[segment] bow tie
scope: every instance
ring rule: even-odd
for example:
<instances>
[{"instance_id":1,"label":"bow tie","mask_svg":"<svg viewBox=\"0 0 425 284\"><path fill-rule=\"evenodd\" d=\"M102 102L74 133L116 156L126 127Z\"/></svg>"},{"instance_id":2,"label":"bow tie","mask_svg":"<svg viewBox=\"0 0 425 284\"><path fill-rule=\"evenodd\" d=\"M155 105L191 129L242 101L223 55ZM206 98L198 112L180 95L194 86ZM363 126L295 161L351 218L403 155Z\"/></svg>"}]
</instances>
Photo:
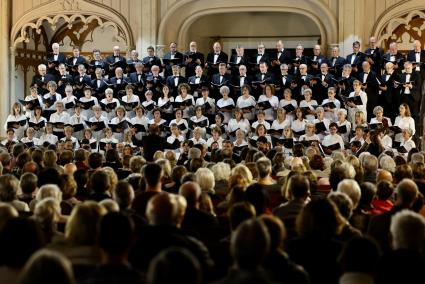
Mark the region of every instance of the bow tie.
<instances>
[{"instance_id":1,"label":"bow tie","mask_svg":"<svg viewBox=\"0 0 425 284\"><path fill-rule=\"evenodd\" d=\"M258 56L263 56L263 54L258 54Z\"/></svg>"},{"instance_id":2,"label":"bow tie","mask_svg":"<svg viewBox=\"0 0 425 284\"><path fill-rule=\"evenodd\" d=\"M368 75L370 73L368 72L364 72L364 74Z\"/></svg>"},{"instance_id":3,"label":"bow tie","mask_svg":"<svg viewBox=\"0 0 425 284\"><path fill-rule=\"evenodd\" d=\"M411 73L406 73L408 72L404 73L407 75L411 75Z\"/></svg>"},{"instance_id":4,"label":"bow tie","mask_svg":"<svg viewBox=\"0 0 425 284\"><path fill-rule=\"evenodd\" d=\"M422 52L415 52L416 54L420 54Z\"/></svg>"},{"instance_id":5,"label":"bow tie","mask_svg":"<svg viewBox=\"0 0 425 284\"><path fill-rule=\"evenodd\" d=\"M195 76L195 78L201 78L199 76Z\"/></svg>"},{"instance_id":6,"label":"bow tie","mask_svg":"<svg viewBox=\"0 0 425 284\"><path fill-rule=\"evenodd\" d=\"M283 78L287 78L287 75L282 75Z\"/></svg>"},{"instance_id":7,"label":"bow tie","mask_svg":"<svg viewBox=\"0 0 425 284\"><path fill-rule=\"evenodd\" d=\"M215 55L220 55L220 53L215 53Z\"/></svg>"},{"instance_id":8,"label":"bow tie","mask_svg":"<svg viewBox=\"0 0 425 284\"><path fill-rule=\"evenodd\" d=\"M175 76L177 75L173 76L175 78L179 78L179 76Z\"/></svg>"},{"instance_id":9,"label":"bow tie","mask_svg":"<svg viewBox=\"0 0 425 284\"><path fill-rule=\"evenodd\" d=\"M240 78L243 78L247 76L242 75L244 76L240 76Z\"/></svg>"}]
</instances>

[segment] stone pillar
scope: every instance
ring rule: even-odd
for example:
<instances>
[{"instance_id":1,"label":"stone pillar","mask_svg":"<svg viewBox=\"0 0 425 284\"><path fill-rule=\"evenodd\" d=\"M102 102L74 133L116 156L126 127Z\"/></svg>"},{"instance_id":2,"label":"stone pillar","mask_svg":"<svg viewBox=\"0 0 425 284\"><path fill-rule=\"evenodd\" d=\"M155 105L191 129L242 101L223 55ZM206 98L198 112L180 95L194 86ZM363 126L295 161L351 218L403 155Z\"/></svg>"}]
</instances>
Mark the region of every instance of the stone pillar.
<instances>
[{"instance_id":1,"label":"stone pillar","mask_svg":"<svg viewBox=\"0 0 425 284\"><path fill-rule=\"evenodd\" d=\"M9 31L10 15L9 10L10 0L5 0L0 2L0 62L2 63L0 66L0 84L1 88L0 97L0 121L5 121L9 112L10 106L10 81L9 58L9 37L10 39ZM0 127L0 136L4 138L5 132L2 124Z\"/></svg>"}]
</instances>

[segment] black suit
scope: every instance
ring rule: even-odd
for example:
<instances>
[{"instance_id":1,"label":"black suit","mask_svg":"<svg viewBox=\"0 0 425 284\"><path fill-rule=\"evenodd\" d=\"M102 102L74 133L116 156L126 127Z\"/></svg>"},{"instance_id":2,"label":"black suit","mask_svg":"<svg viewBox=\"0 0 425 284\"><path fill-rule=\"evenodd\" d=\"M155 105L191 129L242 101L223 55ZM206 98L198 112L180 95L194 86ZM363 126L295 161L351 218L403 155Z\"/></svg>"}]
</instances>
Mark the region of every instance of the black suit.
<instances>
[{"instance_id":1,"label":"black suit","mask_svg":"<svg viewBox=\"0 0 425 284\"><path fill-rule=\"evenodd\" d=\"M210 76L210 77L215 74L218 73L218 63L226 63L227 65L228 59L228 55L222 51L218 54L218 56L216 62L214 62L215 53L213 52L209 53L207 56L206 60L208 71L208 76ZM216 63L217 65L217 66L215 65Z\"/></svg>"},{"instance_id":2,"label":"black suit","mask_svg":"<svg viewBox=\"0 0 425 284\"><path fill-rule=\"evenodd\" d=\"M88 67L87 73L94 79L96 78L95 71L96 68L100 68L103 70L104 70L106 76L108 70L106 70L107 68L107 64L106 62L102 60L91 60ZM97 61L97 63L95 62Z\"/></svg>"},{"instance_id":3,"label":"black suit","mask_svg":"<svg viewBox=\"0 0 425 284\"><path fill-rule=\"evenodd\" d=\"M241 93L241 88L243 85L247 85L251 86L251 84L253 80L252 76L248 75L244 76L242 86L241 83L241 77L238 73L238 75L233 77L232 81L233 89L233 93L236 99Z\"/></svg>"},{"instance_id":4,"label":"black suit","mask_svg":"<svg viewBox=\"0 0 425 284\"><path fill-rule=\"evenodd\" d=\"M170 75L172 76L168 76L166 80L166 85L170 88L170 92L171 90L173 96L176 97L178 94L178 87L181 83L185 83L188 81L182 76L176 76ZM175 79L175 78L177 78L177 85Z\"/></svg>"},{"instance_id":5,"label":"black suit","mask_svg":"<svg viewBox=\"0 0 425 284\"><path fill-rule=\"evenodd\" d=\"M68 58L66 64L74 66L75 66L79 67L77 66L81 64L85 64L87 63L86 59L82 56L77 56L79 57L76 57L75 65L74 62L75 57L72 57Z\"/></svg>"},{"instance_id":6,"label":"black suit","mask_svg":"<svg viewBox=\"0 0 425 284\"><path fill-rule=\"evenodd\" d=\"M151 67L154 65L158 66L160 69L160 73L162 69L161 62L161 60L157 57L155 56L151 57L147 56L148 57L144 57L142 61L144 65L144 72L150 72Z\"/></svg>"},{"instance_id":7,"label":"black suit","mask_svg":"<svg viewBox=\"0 0 425 284\"><path fill-rule=\"evenodd\" d=\"M187 81L190 86L192 90L193 93L196 89L194 91L194 88L203 88L201 87L204 86L210 87L210 83L207 76L206 75L202 75L200 78L199 83L199 87L197 86L195 87L196 83L195 83L197 78L198 77L194 76L189 77Z\"/></svg>"},{"instance_id":8,"label":"black suit","mask_svg":"<svg viewBox=\"0 0 425 284\"><path fill-rule=\"evenodd\" d=\"M131 83L143 83L146 78L146 74L144 73L140 73L140 74L136 72L132 72L134 73L129 74L127 78ZM139 74L140 76L140 81L139 78Z\"/></svg>"},{"instance_id":9,"label":"black suit","mask_svg":"<svg viewBox=\"0 0 425 284\"><path fill-rule=\"evenodd\" d=\"M58 83L58 87L56 91L56 92L62 95L63 97L65 94L65 87L68 85L73 85L74 83L74 81L73 76L72 76L69 74L62 75L64 76L59 75L57 85Z\"/></svg>"},{"instance_id":10,"label":"black suit","mask_svg":"<svg viewBox=\"0 0 425 284\"><path fill-rule=\"evenodd\" d=\"M313 76L309 74L305 75L298 74L297 76L294 76L294 81L295 81L297 85L293 90L292 95L293 93L293 98L299 103L300 101L304 99L302 95L301 90L302 86L305 85L310 86L310 81Z\"/></svg>"},{"instance_id":11,"label":"black suit","mask_svg":"<svg viewBox=\"0 0 425 284\"><path fill-rule=\"evenodd\" d=\"M415 120L419 118L419 113L421 101L421 90L419 89L420 85L420 75L416 72L412 72L408 81L412 82L412 89L410 89L410 94L405 94L405 89L402 85L398 86L399 90L400 98L400 103L406 103L408 104L412 114L412 116ZM407 73L403 73L399 75L399 83L403 83L407 82Z\"/></svg>"},{"instance_id":12,"label":"black suit","mask_svg":"<svg viewBox=\"0 0 425 284\"><path fill-rule=\"evenodd\" d=\"M55 76L51 74L46 74L43 79L41 75L37 74L38 75L34 75L32 79L31 86L37 85L38 91L38 92L40 95L44 94L48 92L47 87L47 83L50 81L55 81Z\"/></svg>"},{"instance_id":13,"label":"black suit","mask_svg":"<svg viewBox=\"0 0 425 284\"><path fill-rule=\"evenodd\" d=\"M230 88L232 80L232 78L230 74L225 73L222 78L222 80L220 80L221 77L219 73L212 75L211 81L212 89L213 89L212 98L216 99L216 100L220 98L221 96L219 90L221 86L227 86Z\"/></svg>"},{"instance_id":14,"label":"black suit","mask_svg":"<svg viewBox=\"0 0 425 284\"><path fill-rule=\"evenodd\" d=\"M176 51L176 52L174 55L175 63L171 63L171 62L166 64L164 63L165 64L164 77L166 78L171 75L172 75L172 65L176 64L177 65L181 66L183 63L184 59L184 55L180 52ZM163 59L170 60L171 60L171 53L169 52L164 55Z\"/></svg>"},{"instance_id":15,"label":"black suit","mask_svg":"<svg viewBox=\"0 0 425 284\"><path fill-rule=\"evenodd\" d=\"M352 65L352 67L356 67L357 69L357 71L353 70L351 74L353 76L357 78L359 73L363 72L362 68L362 64L365 60L365 57L363 53L356 53L358 54L350 53L346 58L346 63Z\"/></svg>"},{"instance_id":16,"label":"black suit","mask_svg":"<svg viewBox=\"0 0 425 284\"><path fill-rule=\"evenodd\" d=\"M203 67L205 63L205 58L203 53L197 52L194 53L194 52L189 51L185 53L184 58L185 58L186 72L185 76L188 78L195 75L195 70L196 66L201 65L199 66ZM186 60L189 56L193 59L192 60L191 62L187 62ZM201 63L199 64L196 62L194 61L198 60L199 59Z\"/></svg>"},{"instance_id":17,"label":"black suit","mask_svg":"<svg viewBox=\"0 0 425 284\"><path fill-rule=\"evenodd\" d=\"M59 71L57 70L56 69L60 63L64 63L65 64L67 60L66 56L62 53L59 53L57 59L58 60L54 60L54 54L52 53L50 53L47 57L46 63L45 63L47 67L47 73L57 76L59 75ZM49 62L51 63L55 63L54 64L53 68L49 67Z\"/></svg>"},{"instance_id":18,"label":"black suit","mask_svg":"<svg viewBox=\"0 0 425 284\"><path fill-rule=\"evenodd\" d=\"M324 99L328 98L327 91L329 87L333 87L334 82L333 80L334 76L332 74L328 73L325 75L320 73L313 76L315 77L319 77L320 79L314 85L311 80L310 83L310 88L312 89L313 97L318 103L320 105ZM321 83L325 82L327 85L326 87Z\"/></svg>"},{"instance_id":19,"label":"black suit","mask_svg":"<svg viewBox=\"0 0 425 284\"><path fill-rule=\"evenodd\" d=\"M390 53L386 53L383 57L383 62L382 60L383 66L384 69L386 63L389 62L395 63L394 64L394 70L398 73L400 74L402 71L404 67L405 58L404 57L401 53L398 52L398 53L394 55L395 58L395 62L391 60L391 55Z\"/></svg>"},{"instance_id":20,"label":"black suit","mask_svg":"<svg viewBox=\"0 0 425 284\"><path fill-rule=\"evenodd\" d=\"M380 105L378 93L379 93L379 85L377 79L376 73L375 72L370 70L368 73L362 71L359 75L359 80L360 80L362 84L366 84L366 88L364 88L365 93L366 92L368 100L367 101L367 121L371 121L370 120L373 116L373 111L374 107Z\"/></svg>"},{"instance_id":21,"label":"black suit","mask_svg":"<svg viewBox=\"0 0 425 284\"><path fill-rule=\"evenodd\" d=\"M74 85L75 91L74 95L78 98L84 96L84 88L86 85L91 86L91 78L89 75L85 74L82 78L80 81L81 76L79 75L75 76L74 79Z\"/></svg>"},{"instance_id":22,"label":"black suit","mask_svg":"<svg viewBox=\"0 0 425 284\"><path fill-rule=\"evenodd\" d=\"M400 111L398 111L399 103L399 96L397 93L398 90L394 88L394 80L398 80L398 76L396 72L394 72L389 76L387 78L387 73L384 73L380 78L380 82L388 88L386 90L382 90L379 96L379 101L381 102L381 106L384 108L384 112L385 116L389 117L393 122Z\"/></svg>"},{"instance_id":23,"label":"black suit","mask_svg":"<svg viewBox=\"0 0 425 284\"><path fill-rule=\"evenodd\" d=\"M124 73L126 72L126 66L127 66L125 57L119 56L114 56L113 54L106 57L105 62L108 66L106 67L108 67L106 71L108 73L109 77L110 78L114 76L115 76L115 70L117 67L121 67ZM114 65L112 67L112 64L116 64Z\"/></svg>"},{"instance_id":24,"label":"black suit","mask_svg":"<svg viewBox=\"0 0 425 284\"><path fill-rule=\"evenodd\" d=\"M378 48L372 49L373 48L368 48L367 50L366 48L365 54L367 54L369 58L373 60L373 64L371 64L371 68L377 75L381 74L382 59L383 57L384 52L382 48Z\"/></svg>"},{"instance_id":25,"label":"black suit","mask_svg":"<svg viewBox=\"0 0 425 284\"><path fill-rule=\"evenodd\" d=\"M93 79L91 82L91 86L93 89L93 96L97 97L99 99L104 96L100 94L103 94L108 87L109 81L103 78L101 80L100 78L100 83L98 86L98 79Z\"/></svg>"},{"instance_id":26,"label":"black suit","mask_svg":"<svg viewBox=\"0 0 425 284\"><path fill-rule=\"evenodd\" d=\"M304 55L301 55L303 56L293 58L291 63L292 65L291 71L290 71L292 75L298 75L299 73L299 65L304 64L306 64L308 67L310 60L311 59Z\"/></svg>"},{"instance_id":27,"label":"black suit","mask_svg":"<svg viewBox=\"0 0 425 284\"><path fill-rule=\"evenodd\" d=\"M347 62L345 58L340 56L336 57L330 57L328 61L329 61L329 68L330 66L329 72L333 74L336 77L338 77L342 75L342 71L343 67Z\"/></svg>"},{"instance_id":28,"label":"black suit","mask_svg":"<svg viewBox=\"0 0 425 284\"><path fill-rule=\"evenodd\" d=\"M289 88L289 89L291 88L291 84L293 80L294 77L291 75L290 74L286 75L278 74L280 75L276 76L275 77L276 90L281 98L283 98L283 93L285 89ZM285 77L285 81L284 79Z\"/></svg>"},{"instance_id":29,"label":"black suit","mask_svg":"<svg viewBox=\"0 0 425 284\"><path fill-rule=\"evenodd\" d=\"M327 58L323 55L321 54L317 56L316 55L316 59L313 55L313 57L311 57L311 61L309 63L309 69L310 69L309 73L313 75L319 74L321 72L320 69L320 65L323 63L327 63L329 67L329 62Z\"/></svg>"},{"instance_id":30,"label":"black suit","mask_svg":"<svg viewBox=\"0 0 425 284\"><path fill-rule=\"evenodd\" d=\"M249 61L247 57L245 55L241 57L239 63L237 63L238 56L236 55L238 54L233 54L230 59L229 63L233 64L237 64L239 65L231 65L230 70L232 75L235 76L239 75L239 66L241 65L245 65L247 68L247 72L249 67L248 65Z\"/></svg>"}]
</instances>

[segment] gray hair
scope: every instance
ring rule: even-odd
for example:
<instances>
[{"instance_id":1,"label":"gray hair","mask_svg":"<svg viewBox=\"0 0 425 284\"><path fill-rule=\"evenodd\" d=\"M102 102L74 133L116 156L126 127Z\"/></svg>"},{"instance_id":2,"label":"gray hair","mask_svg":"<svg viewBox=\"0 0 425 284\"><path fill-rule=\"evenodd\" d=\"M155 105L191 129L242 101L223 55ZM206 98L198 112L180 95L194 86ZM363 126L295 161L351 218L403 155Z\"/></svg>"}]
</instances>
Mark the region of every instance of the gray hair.
<instances>
[{"instance_id":1,"label":"gray hair","mask_svg":"<svg viewBox=\"0 0 425 284\"><path fill-rule=\"evenodd\" d=\"M422 253L424 252L425 234L425 218L421 215L412 211L406 209L399 212L392 216L391 220L390 231L392 236L393 244L394 249L408 249L421 252Z\"/></svg>"},{"instance_id":2,"label":"gray hair","mask_svg":"<svg viewBox=\"0 0 425 284\"><path fill-rule=\"evenodd\" d=\"M361 190L359 185L356 180L350 179L345 179L341 181L340 181L337 187L337 192L341 192L346 194L349 196L353 203L353 208L357 207L361 197Z\"/></svg>"},{"instance_id":3,"label":"gray hair","mask_svg":"<svg viewBox=\"0 0 425 284\"><path fill-rule=\"evenodd\" d=\"M394 172L396 168L396 164L393 158L387 155L385 155L381 157L379 164L380 168L381 168L388 171L392 173L394 173Z\"/></svg>"},{"instance_id":4,"label":"gray hair","mask_svg":"<svg viewBox=\"0 0 425 284\"><path fill-rule=\"evenodd\" d=\"M225 86L222 86L220 89L220 94L223 94L224 92L228 94L230 93L230 91L229 87Z\"/></svg>"},{"instance_id":5,"label":"gray hair","mask_svg":"<svg viewBox=\"0 0 425 284\"><path fill-rule=\"evenodd\" d=\"M375 116L377 112L383 112L383 108L381 106L377 106L373 109L373 113Z\"/></svg>"},{"instance_id":6,"label":"gray hair","mask_svg":"<svg viewBox=\"0 0 425 284\"><path fill-rule=\"evenodd\" d=\"M196 178L196 182L198 183L201 188L202 192L214 192L215 182L215 180L213 172L207 168L199 168L195 173Z\"/></svg>"},{"instance_id":7,"label":"gray hair","mask_svg":"<svg viewBox=\"0 0 425 284\"><path fill-rule=\"evenodd\" d=\"M219 162L211 167L211 171L213 172L216 182L217 181L225 180L226 181L229 179L231 171L230 165L226 163L222 162Z\"/></svg>"},{"instance_id":8,"label":"gray hair","mask_svg":"<svg viewBox=\"0 0 425 284\"><path fill-rule=\"evenodd\" d=\"M37 193L35 200L38 202L46 198L52 197L53 198L59 203L62 201L62 193L59 187L55 184L46 184L42 186L41 186L38 192Z\"/></svg>"}]
</instances>

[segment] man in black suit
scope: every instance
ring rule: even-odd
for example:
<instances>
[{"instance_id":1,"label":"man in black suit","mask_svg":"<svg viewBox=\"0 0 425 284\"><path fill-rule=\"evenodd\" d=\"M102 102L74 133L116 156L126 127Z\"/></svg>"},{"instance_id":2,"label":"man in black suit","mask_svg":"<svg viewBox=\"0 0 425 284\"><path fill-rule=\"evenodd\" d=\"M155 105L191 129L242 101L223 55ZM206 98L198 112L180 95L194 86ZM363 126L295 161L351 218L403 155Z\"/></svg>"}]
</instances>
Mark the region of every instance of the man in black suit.
<instances>
[{"instance_id":1,"label":"man in black suit","mask_svg":"<svg viewBox=\"0 0 425 284\"><path fill-rule=\"evenodd\" d=\"M301 90L304 85L309 86L310 86L310 80L311 80L313 76L307 73L308 67L307 69L307 64L301 64L299 67L299 74L295 76L294 83L291 84L291 87L293 87L293 98L299 103L303 98Z\"/></svg>"},{"instance_id":2,"label":"man in black suit","mask_svg":"<svg viewBox=\"0 0 425 284\"><path fill-rule=\"evenodd\" d=\"M107 65L103 59L102 59L100 50L98 49L94 49L93 52L93 59L90 61L87 73L94 79L96 78L95 71L97 68L101 68L104 76L106 74L105 70L106 70Z\"/></svg>"},{"instance_id":3,"label":"man in black suit","mask_svg":"<svg viewBox=\"0 0 425 284\"><path fill-rule=\"evenodd\" d=\"M118 46L114 46L113 49L113 54L107 56L105 61L108 66L107 67L107 72L109 76L109 78L113 77L115 73L115 69L119 67L123 70L125 70L126 66L126 61L125 57L121 56L120 53L120 47Z\"/></svg>"},{"instance_id":4,"label":"man in black suit","mask_svg":"<svg viewBox=\"0 0 425 284\"><path fill-rule=\"evenodd\" d=\"M47 60L46 64L48 68L47 73L48 73L58 77L59 73L58 69L59 63L66 63L66 56L62 53L59 52L59 43L56 42L52 44L52 51L53 52L48 55L47 56Z\"/></svg>"},{"instance_id":5,"label":"man in black suit","mask_svg":"<svg viewBox=\"0 0 425 284\"><path fill-rule=\"evenodd\" d=\"M47 71L47 66L44 64L39 64L38 67L38 74L34 75L32 79L31 86L36 86L38 91L38 94L42 95L48 92L47 87L47 83L50 81L54 81L57 79L52 74L48 74Z\"/></svg>"},{"instance_id":6,"label":"man in black suit","mask_svg":"<svg viewBox=\"0 0 425 284\"><path fill-rule=\"evenodd\" d=\"M169 46L169 52L166 53L163 58L163 68L165 68L164 73L164 77L166 78L171 75L172 75L172 67L173 65L177 65L181 66L183 63L184 56L181 52L177 51L177 43L173 42L171 42Z\"/></svg>"},{"instance_id":7,"label":"man in black suit","mask_svg":"<svg viewBox=\"0 0 425 284\"><path fill-rule=\"evenodd\" d=\"M362 64L365 59L365 54L360 52L360 42L356 41L352 44L353 49L353 53L349 54L346 59L347 63L351 65L352 67L351 75L354 77L358 78L359 73L363 72L362 68Z\"/></svg>"},{"instance_id":8,"label":"man in black suit","mask_svg":"<svg viewBox=\"0 0 425 284\"><path fill-rule=\"evenodd\" d=\"M156 56L155 55L155 51L153 46L149 46L148 48L147 46L147 52L148 56L144 57L142 61L144 65L144 73L148 73L151 71L151 67L154 65L161 67L161 59Z\"/></svg>"},{"instance_id":9,"label":"man in black suit","mask_svg":"<svg viewBox=\"0 0 425 284\"><path fill-rule=\"evenodd\" d=\"M220 96L220 92L219 91L222 86L227 86L230 88L232 80L231 74L227 74L227 68L226 63L220 63L219 66L218 70L219 72L218 73L213 75L211 81L211 85L213 89L212 96L216 100L221 97Z\"/></svg>"},{"instance_id":10,"label":"man in black suit","mask_svg":"<svg viewBox=\"0 0 425 284\"><path fill-rule=\"evenodd\" d=\"M413 42L413 50L410 50L407 54L407 61L411 61L414 66L414 70L415 72L419 72L421 77L422 82L425 78L425 51L421 49L421 43L418 39Z\"/></svg>"},{"instance_id":11,"label":"man in black suit","mask_svg":"<svg viewBox=\"0 0 425 284\"><path fill-rule=\"evenodd\" d=\"M336 46L332 48L332 55L329 59L329 72L335 76L333 77L340 77L342 73L342 70L345 63L346 65L346 60L345 58L340 56L339 54L340 52L339 47L336 47Z\"/></svg>"},{"instance_id":12,"label":"man in black suit","mask_svg":"<svg viewBox=\"0 0 425 284\"><path fill-rule=\"evenodd\" d=\"M114 95L117 96L119 92L125 90L125 88L128 84L129 83L128 79L124 77L124 72L122 68L121 67L117 67L115 70L115 76L109 79L111 85L113 83Z\"/></svg>"},{"instance_id":13,"label":"man in black suit","mask_svg":"<svg viewBox=\"0 0 425 284\"><path fill-rule=\"evenodd\" d=\"M73 77L77 75L78 74L77 67L78 69L78 65L83 64L85 65L87 63L86 59L82 56L80 56L80 49L78 46L74 46L73 49L73 56L67 59L66 65L68 66L68 70L69 74Z\"/></svg>"},{"instance_id":14,"label":"man in black suit","mask_svg":"<svg viewBox=\"0 0 425 284\"><path fill-rule=\"evenodd\" d=\"M392 42L389 46L389 51L383 57L383 63L390 62L394 64L394 70L399 74L401 73L404 67L405 58L404 57L399 51L398 53L398 47L396 42Z\"/></svg>"},{"instance_id":15,"label":"man in black suit","mask_svg":"<svg viewBox=\"0 0 425 284\"><path fill-rule=\"evenodd\" d=\"M275 89L278 94L278 98L283 98L283 94L284 90L288 88L291 89L291 84L293 80L293 76L288 73L289 72L289 68L287 64L281 64L280 67L280 72L279 76L275 77L276 89Z\"/></svg>"},{"instance_id":16,"label":"man in black suit","mask_svg":"<svg viewBox=\"0 0 425 284\"><path fill-rule=\"evenodd\" d=\"M134 63L135 72L132 73L127 76L127 79L132 83L138 86L137 87L135 90L135 93L140 96L142 94L144 87L145 83L146 75L143 71L144 67L142 62L141 61Z\"/></svg>"},{"instance_id":17,"label":"man in black suit","mask_svg":"<svg viewBox=\"0 0 425 284\"><path fill-rule=\"evenodd\" d=\"M84 65L82 64L81 63L78 67L78 75L74 77L74 87L75 93L74 95L78 98L83 97L84 95L84 88L87 86L91 86L91 78L90 76L86 74L86 69Z\"/></svg>"},{"instance_id":18,"label":"man in black suit","mask_svg":"<svg viewBox=\"0 0 425 284\"><path fill-rule=\"evenodd\" d=\"M219 65L219 63L223 63L227 64L228 60L228 55L222 51L221 45L219 42L215 42L213 46L213 52L209 53L206 60L205 67L207 68L207 72L208 76L213 77L211 76L218 73Z\"/></svg>"},{"instance_id":19,"label":"man in black suit","mask_svg":"<svg viewBox=\"0 0 425 284\"><path fill-rule=\"evenodd\" d=\"M255 75L254 80L252 83L254 88L257 94L253 94L258 98L263 92L264 87L268 84L275 84L274 75L270 72L268 70L268 66L266 62L261 62L259 65L259 72Z\"/></svg>"},{"instance_id":20,"label":"man in black suit","mask_svg":"<svg viewBox=\"0 0 425 284\"><path fill-rule=\"evenodd\" d=\"M171 93L175 98L178 94L178 86L182 83L186 83L187 81L180 73L180 66L176 65L173 65L172 68L172 75L168 76L166 79L166 84L169 88Z\"/></svg>"},{"instance_id":21,"label":"man in black suit","mask_svg":"<svg viewBox=\"0 0 425 284\"><path fill-rule=\"evenodd\" d=\"M229 62L228 68L230 69L232 76L238 76L239 72L239 67L242 65L248 66L248 59L246 55L245 56L244 47L239 45L236 48L236 54L232 54L232 55Z\"/></svg>"},{"instance_id":22,"label":"man in black suit","mask_svg":"<svg viewBox=\"0 0 425 284\"><path fill-rule=\"evenodd\" d=\"M259 64L262 62L266 63L268 67L269 65L270 67L270 60L269 55L265 53L265 47L263 43L259 43L261 44L258 44L257 49L258 53L251 59L251 61L253 65L253 72L254 74L258 72L259 70Z\"/></svg>"},{"instance_id":23,"label":"man in black suit","mask_svg":"<svg viewBox=\"0 0 425 284\"><path fill-rule=\"evenodd\" d=\"M139 54L137 50L132 50L130 53L130 59L127 60L127 64L126 71L125 73L130 74L130 73L134 73L136 71L135 68L135 64L139 62L141 63L142 61L138 58Z\"/></svg>"},{"instance_id":24,"label":"man in black suit","mask_svg":"<svg viewBox=\"0 0 425 284\"><path fill-rule=\"evenodd\" d=\"M280 68L282 64L286 64L289 66L292 62L292 58L290 52L284 48L284 43L280 39L276 44L276 58L272 58L271 63L272 68L271 70L276 76L281 74L280 69Z\"/></svg>"},{"instance_id":25,"label":"man in black suit","mask_svg":"<svg viewBox=\"0 0 425 284\"><path fill-rule=\"evenodd\" d=\"M308 67L309 63L309 58L307 57L303 54L304 48L301 44L297 45L296 50L295 58L292 59L291 66L292 66L291 70L291 74L296 76L297 75L299 74L299 66L302 64L306 64Z\"/></svg>"},{"instance_id":26,"label":"man in black suit","mask_svg":"<svg viewBox=\"0 0 425 284\"><path fill-rule=\"evenodd\" d=\"M109 81L104 78L103 77L103 72L101 68L99 66L97 69L96 67L95 74L96 78L91 81L91 86L93 90L93 96L98 97L96 98L101 99L103 96L105 91L108 87Z\"/></svg>"},{"instance_id":27,"label":"man in black suit","mask_svg":"<svg viewBox=\"0 0 425 284\"><path fill-rule=\"evenodd\" d=\"M252 76L248 75L247 72L247 67L244 65L240 65L239 68L239 74L233 77L232 83L233 87L233 95L234 93L236 98L239 94L240 96L241 87L245 85L251 85L252 81Z\"/></svg>"},{"instance_id":28,"label":"man in black suit","mask_svg":"<svg viewBox=\"0 0 425 284\"><path fill-rule=\"evenodd\" d=\"M210 86L208 78L206 75L203 75L203 70L201 66L202 65L199 65L195 67L195 75L188 78L188 83L190 86L193 92L197 91L198 92L198 96L201 94L200 89L204 86L210 87L208 86Z\"/></svg>"},{"instance_id":29,"label":"man in black suit","mask_svg":"<svg viewBox=\"0 0 425 284\"><path fill-rule=\"evenodd\" d=\"M401 84L397 84L399 89L400 99L400 103L406 103L409 107L413 118L414 118L418 124L420 119L419 114L421 99L421 90L419 89L420 83L420 76L417 72L413 72L413 66L411 62L407 61L404 65L404 73L399 74L399 80L396 80Z\"/></svg>"},{"instance_id":30,"label":"man in black suit","mask_svg":"<svg viewBox=\"0 0 425 284\"><path fill-rule=\"evenodd\" d=\"M385 63L385 70L384 74L380 78L381 83L379 87L380 91L379 90L379 95L380 105L383 107L385 116L389 117L393 122L399 113L398 109L400 104L398 91L394 86L394 81L398 80L398 74L394 70L394 65L390 62Z\"/></svg>"},{"instance_id":31,"label":"man in black suit","mask_svg":"<svg viewBox=\"0 0 425 284\"><path fill-rule=\"evenodd\" d=\"M185 73L185 77L188 78L195 75L195 67L199 65L204 66L204 54L198 51L197 48L197 43L193 41L194 42L190 42L189 51L185 53L185 63L184 63L186 67Z\"/></svg>"},{"instance_id":32,"label":"man in black suit","mask_svg":"<svg viewBox=\"0 0 425 284\"><path fill-rule=\"evenodd\" d=\"M368 100L367 101L367 122L373 117L373 110L376 106L380 105L378 93L379 93L379 85L377 80L376 73L371 69L371 65L368 61L364 61L362 65L363 72L359 73L359 79L362 84L362 89L367 95Z\"/></svg>"},{"instance_id":33,"label":"man in black suit","mask_svg":"<svg viewBox=\"0 0 425 284\"><path fill-rule=\"evenodd\" d=\"M64 97L65 95L65 89L66 85L73 85L74 81L72 76L66 72L66 67L64 63L60 63L58 68L59 72L59 76L57 82L58 87L56 91L56 92L60 94Z\"/></svg>"},{"instance_id":34,"label":"man in black suit","mask_svg":"<svg viewBox=\"0 0 425 284\"><path fill-rule=\"evenodd\" d=\"M317 74L321 73L320 68L322 63L327 63L328 65L328 60L321 52L321 46L319 45L315 45L313 51L313 56L311 59L309 66L309 73L313 75L317 75Z\"/></svg>"},{"instance_id":35,"label":"man in black suit","mask_svg":"<svg viewBox=\"0 0 425 284\"><path fill-rule=\"evenodd\" d=\"M376 38L374 37L370 37L369 42L369 47L370 48L366 49L365 53L367 56L367 61L371 64L371 68L375 73L375 74L379 75L381 74L382 58L384 53L383 49L378 47L376 44Z\"/></svg>"},{"instance_id":36,"label":"man in black suit","mask_svg":"<svg viewBox=\"0 0 425 284\"><path fill-rule=\"evenodd\" d=\"M320 73L313 76L310 80L310 88L312 89L313 93L313 99L315 99L318 103L320 105L324 99L328 98L328 89L329 87L333 87L334 82L333 79L333 75L328 72L328 64L324 61L320 66Z\"/></svg>"}]
</instances>

